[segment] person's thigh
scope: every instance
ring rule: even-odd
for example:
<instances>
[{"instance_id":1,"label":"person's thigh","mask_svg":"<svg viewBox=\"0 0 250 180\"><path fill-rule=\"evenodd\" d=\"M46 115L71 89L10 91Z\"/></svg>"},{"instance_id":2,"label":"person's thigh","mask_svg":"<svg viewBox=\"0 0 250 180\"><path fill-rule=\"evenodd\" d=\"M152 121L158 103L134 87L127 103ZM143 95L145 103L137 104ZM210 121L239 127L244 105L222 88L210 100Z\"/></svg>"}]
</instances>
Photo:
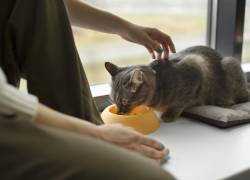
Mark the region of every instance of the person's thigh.
<instances>
[{"instance_id":1,"label":"person's thigh","mask_svg":"<svg viewBox=\"0 0 250 180\"><path fill-rule=\"evenodd\" d=\"M60 112L83 119L98 124L103 124L102 120L91 94L88 81L81 63L75 44L70 22L66 10L63 0L14 0L4 4L12 4L8 6L13 8L6 16L8 17L5 29L4 42L4 58L0 60L0 64L2 64L10 84L17 85L21 76L27 80L27 88L30 94L37 96L40 102Z\"/></svg>"},{"instance_id":2,"label":"person's thigh","mask_svg":"<svg viewBox=\"0 0 250 180\"><path fill-rule=\"evenodd\" d=\"M126 180L133 179L172 179L172 176L165 172L162 168L152 161L140 155L104 142L89 137L81 136L76 134L45 127L38 127L32 123L13 120L6 120L0 119L0 152L1 156L0 167L0 179L71 179L122 179Z\"/></svg>"}]
</instances>

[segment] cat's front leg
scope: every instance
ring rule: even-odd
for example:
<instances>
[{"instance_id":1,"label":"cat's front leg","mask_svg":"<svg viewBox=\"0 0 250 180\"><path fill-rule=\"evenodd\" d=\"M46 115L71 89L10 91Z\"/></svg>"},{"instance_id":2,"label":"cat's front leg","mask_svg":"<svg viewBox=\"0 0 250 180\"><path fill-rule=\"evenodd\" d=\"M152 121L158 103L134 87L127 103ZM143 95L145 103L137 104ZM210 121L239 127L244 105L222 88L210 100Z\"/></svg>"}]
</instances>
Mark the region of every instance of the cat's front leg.
<instances>
[{"instance_id":1,"label":"cat's front leg","mask_svg":"<svg viewBox=\"0 0 250 180\"><path fill-rule=\"evenodd\" d=\"M164 122L171 122L175 120L180 116L184 109L183 107L169 107L167 110L162 113L161 117Z\"/></svg>"}]
</instances>

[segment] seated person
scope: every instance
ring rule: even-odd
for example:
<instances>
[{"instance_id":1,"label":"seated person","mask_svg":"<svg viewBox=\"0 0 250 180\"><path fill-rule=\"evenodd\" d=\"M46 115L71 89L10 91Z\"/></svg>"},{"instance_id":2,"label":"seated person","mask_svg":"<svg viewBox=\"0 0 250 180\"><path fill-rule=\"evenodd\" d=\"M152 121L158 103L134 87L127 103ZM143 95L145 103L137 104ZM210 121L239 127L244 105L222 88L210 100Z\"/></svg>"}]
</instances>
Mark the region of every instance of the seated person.
<instances>
[{"instance_id":1,"label":"seated person","mask_svg":"<svg viewBox=\"0 0 250 180\"><path fill-rule=\"evenodd\" d=\"M145 46L155 59L161 55L156 51L162 46L164 51L163 56L167 56L170 49L174 53L174 46L169 36L156 29L139 26L126 21L116 16L88 5L79 0L60 0L56 1L52 0L41 1L35 0L11 0L0 2L0 65L4 72L0 71L0 143L1 155L0 170L2 179L111 179L167 179L172 177L154 162L127 149L138 152L158 162L162 161L169 151L160 143L128 128L115 125L101 125L102 121L92 98L89 88L74 42L71 28L67 13L68 12L72 23L79 26L108 33L117 34L125 39ZM12 86L18 86L21 77L26 78L29 94L23 94Z\"/></svg>"}]
</instances>

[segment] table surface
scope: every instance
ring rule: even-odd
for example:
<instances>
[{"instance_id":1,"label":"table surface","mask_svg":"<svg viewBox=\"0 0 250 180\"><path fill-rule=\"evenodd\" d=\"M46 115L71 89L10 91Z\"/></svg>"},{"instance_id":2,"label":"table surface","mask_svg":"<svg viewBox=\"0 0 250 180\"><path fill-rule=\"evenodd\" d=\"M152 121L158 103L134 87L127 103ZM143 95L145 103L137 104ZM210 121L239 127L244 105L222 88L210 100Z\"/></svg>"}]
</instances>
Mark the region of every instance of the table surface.
<instances>
[{"instance_id":1,"label":"table surface","mask_svg":"<svg viewBox=\"0 0 250 180\"><path fill-rule=\"evenodd\" d=\"M246 124L233 127L226 129L222 129L197 121L182 117L173 122L169 123L161 122L159 129L150 135L163 143L166 147L170 148L170 158L166 164L163 167L173 174L177 179L186 180L211 180L225 178L246 170L250 168L250 124Z\"/></svg>"}]
</instances>

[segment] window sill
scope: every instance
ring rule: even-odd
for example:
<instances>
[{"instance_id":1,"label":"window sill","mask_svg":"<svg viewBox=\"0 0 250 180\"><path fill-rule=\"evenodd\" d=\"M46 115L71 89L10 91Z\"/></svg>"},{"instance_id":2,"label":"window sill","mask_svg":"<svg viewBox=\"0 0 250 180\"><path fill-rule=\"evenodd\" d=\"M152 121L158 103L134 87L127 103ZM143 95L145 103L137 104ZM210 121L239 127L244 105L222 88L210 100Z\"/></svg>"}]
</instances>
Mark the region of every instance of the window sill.
<instances>
[{"instance_id":1,"label":"window sill","mask_svg":"<svg viewBox=\"0 0 250 180\"><path fill-rule=\"evenodd\" d=\"M100 112L104 107L103 106L103 104L105 101L109 96L111 89L110 85L108 84L101 84L99 85L94 85L90 86L90 88L92 95L94 98L96 104Z\"/></svg>"},{"instance_id":2,"label":"window sill","mask_svg":"<svg viewBox=\"0 0 250 180\"><path fill-rule=\"evenodd\" d=\"M250 72L250 63L243 63L242 66L243 71L247 73L248 72Z\"/></svg>"},{"instance_id":3,"label":"window sill","mask_svg":"<svg viewBox=\"0 0 250 180\"><path fill-rule=\"evenodd\" d=\"M98 97L105 96L110 94L111 88L109 84L101 84L97 85L94 85L90 86L91 92L93 97Z\"/></svg>"},{"instance_id":4,"label":"window sill","mask_svg":"<svg viewBox=\"0 0 250 180\"><path fill-rule=\"evenodd\" d=\"M244 63L243 65L242 63L242 68L246 75L246 77L249 84L250 80L250 63Z\"/></svg>"}]
</instances>

